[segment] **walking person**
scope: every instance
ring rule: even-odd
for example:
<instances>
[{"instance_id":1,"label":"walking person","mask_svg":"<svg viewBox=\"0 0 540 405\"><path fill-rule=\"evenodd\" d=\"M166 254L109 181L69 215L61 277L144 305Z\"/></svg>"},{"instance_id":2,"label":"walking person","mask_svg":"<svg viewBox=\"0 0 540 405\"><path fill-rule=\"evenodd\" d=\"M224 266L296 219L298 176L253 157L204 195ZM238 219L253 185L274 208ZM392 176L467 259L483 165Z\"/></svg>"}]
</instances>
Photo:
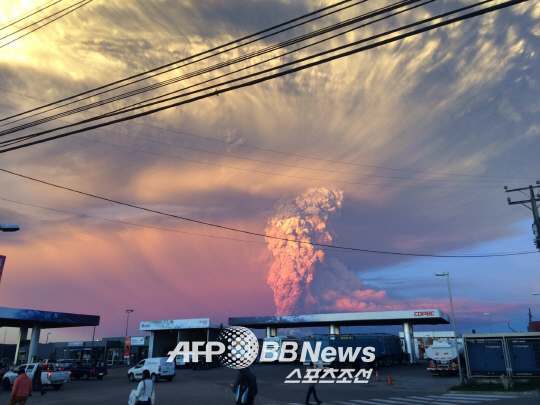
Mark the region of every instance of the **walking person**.
<instances>
[{"instance_id":1,"label":"walking person","mask_svg":"<svg viewBox=\"0 0 540 405\"><path fill-rule=\"evenodd\" d=\"M13 405L18 404L25 405L27 401L29 395L31 395L32 387L32 381L25 371L24 367L21 367L18 371L18 376L15 380L12 390L9 405Z\"/></svg>"},{"instance_id":2,"label":"walking person","mask_svg":"<svg viewBox=\"0 0 540 405\"><path fill-rule=\"evenodd\" d=\"M309 401L312 394L317 404L320 404L324 401L320 401L317 396L316 389L315 390L316 383L314 382L315 383L310 383L306 397L305 404L306 405L310 405ZM312 361L310 364L311 369L314 370L318 369L323 367L314 366ZM309 370L310 368L306 369Z\"/></svg>"},{"instance_id":3,"label":"walking person","mask_svg":"<svg viewBox=\"0 0 540 405\"><path fill-rule=\"evenodd\" d=\"M47 394L43 387L42 380L42 369L41 365L38 364L34 372L33 379L32 377L32 382L33 390L38 391L40 391L41 395Z\"/></svg>"},{"instance_id":4,"label":"walking person","mask_svg":"<svg viewBox=\"0 0 540 405\"><path fill-rule=\"evenodd\" d=\"M154 393L153 392L154 388L153 384L154 384L150 377L150 373L149 370L145 369L142 374L142 380L139 384L136 392L136 396L138 400L137 405L152 405L153 403L152 398Z\"/></svg>"},{"instance_id":5,"label":"walking person","mask_svg":"<svg viewBox=\"0 0 540 405\"><path fill-rule=\"evenodd\" d=\"M235 380L234 384L230 384L232 391L235 395L236 404L241 405L254 405L254 399L258 392L256 377L251 371L248 367L239 370Z\"/></svg>"}]
</instances>

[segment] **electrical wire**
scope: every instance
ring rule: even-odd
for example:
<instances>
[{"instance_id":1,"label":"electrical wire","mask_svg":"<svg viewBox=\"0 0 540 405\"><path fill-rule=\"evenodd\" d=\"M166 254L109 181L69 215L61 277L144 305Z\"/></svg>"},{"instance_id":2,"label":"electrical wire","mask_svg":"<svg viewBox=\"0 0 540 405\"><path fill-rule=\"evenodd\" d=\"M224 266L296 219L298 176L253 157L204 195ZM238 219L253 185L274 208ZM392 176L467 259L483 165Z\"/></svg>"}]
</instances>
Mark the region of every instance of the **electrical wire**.
<instances>
[{"instance_id":1,"label":"electrical wire","mask_svg":"<svg viewBox=\"0 0 540 405\"><path fill-rule=\"evenodd\" d=\"M10 41L2 45L0 45L0 49L28 35L42 28L59 19L88 4L94 0L83 0L80 2L75 4L77 4L84 3L72 9L65 13L50 21L49 21L42 25ZM67 9L73 7L73 4L72 6L71 6L65 9ZM57 14L59 13L54 13ZM30 24L33 25L35 24Z\"/></svg>"},{"instance_id":2,"label":"electrical wire","mask_svg":"<svg viewBox=\"0 0 540 405\"><path fill-rule=\"evenodd\" d=\"M259 41L316 20L365 2L369 0L363 0L338 10L333 11L322 16L317 17L276 32L245 43L187 63L180 66L177 66L128 83L123 85L119 86L61 105L49 109L41 112L37 113L0 125L0 127L14 123L41 114L95 97L99 95L131 85L183 67L215 57L222 54ZM123 99L174 83L187 78L191 78L201 74L209 72L218 68L229 65L242 60L248 59L247 55L235 59L235 61L223 62L219 66L215 64L212 68L207 68L182 76L164 81L116 96L112 99L103 100L97 103L85 106L84 110L109 103L115 101ZM18 115L1 119L0 122L17 116ZM401 3L420 0L402 0ZM30 110L21 114L29 113L34 110ZM190 57L185 59L188 60L193 59ZM49 104L49 105L59 103L59 102ZM74 110L69 111L79 112ZM65 111L62 116L65 116ZM45 106L37 108L44 108ZM271 46L276 47L277 45Z\"/></svg>"},{"instance_id":3,"label":"electrical wire","mask_svg":"<svg viewBox=\"0 0 540 405\"><path fill-rule=\"evenodd\" d=\"M113 115L110 111L109 113L87 120L82 121L78 123L69 125L32 135L28 135L8 141L0 142L2 145L17 143L47 133L53 132L57 130L79 125L94 120ZM221 85L228 84L243 80L243 79L256 76L265 73L306 60L311 59L322 54L317 55L292 62L273 68L264 70L258 73L219 84ZM46 119L43 119L14 128L9 129L0 132L0 135L4 135L22 129L24 129L32 125L36 125L46 121ZM380 37L392 32L401 30L409 27L404 27L381 34L370 37L357 42L337 49L345 48ZM163 100L160 103L181 97L183 97L210 89L211 90L216 90L215 85L178 96ZM455 10L449 13L450 14L478 6L476 4ZM333 49L321 54L332 53ZM483 2L477 4L480 4L494 0L486 0ZM425 23L422 21L415 24L415 25ZM437 17L433 17L428 20L433 20ZM202 83L205 83L211 81L210 79ZM155 102L149 105L158 104ZM146 107L144 105L138 108ZM59 118L60 115L54 116ZM121 112L117 112L115 116ZM189 87L194 87L198 85L191 86ZM126 112L124 107L123 112Z\"/></svg>"},{"instance_id":4,"label":"electrical wire","mask_svg":"<svg viewBox=\"0 0 540 405\"><path fill-rule=\"evenodd\" d=\"M31 207L43 209L51 211L63 213L81 217L103 220L104 221L133 226L176 233L184 234L194 236L199 236L225 240L261 244L266 244L265 242L255 241L244 239L240 239L221 236L197 233L193 232L183 231L160 227L147 225L124 221L78 213L59 209L41 206L3 198L0 198L1 201L5 201Z\"/></svg>"},{"instance_id":5,"label":"electrical wire","mask_svg":"<svg viewBox=\"0 0 540 405\"><path fill-rule=\"evenodd\" d=\"M493 0L484 0L484 1L429 18L391 30L345 45L322 52L271 68L255 73L190 92L186 93L160 101L148 102L145 104L137 103L133 105L140 105L136 107L127 106L104 114L100 117L105 118L151 106L206 91L217 91L209 95L218 95L218 87L234 83L287 67L319 57L373 40L429 22L437 20L443 17L476 7L482 4L495 1ZM324 60L319 63L314 62L298 69L292 69L290 73L302 70L307 66L312 67L325 62ZM210 79L185 88L180 91L186 90L214 80ZM383 45L384 41L380 43L365 49L360 48L360 52L369 49ZM337 57L330 57L326 61L330 61L342 57L338 55ZM384 17L377 21L383 20L400 13L398 13ZM404 34L402 39L415 34L415 33ZM229 76L231 74L226 74L219 77ZM435 0L428 0L425 4ZM416 8L417 6L409 8L411 9ZM224 92L220 89L219 93ZM528 0L519 0L523 2ZM79 123L84 123L84 120ZM62 127L56 129L63 129ZM459 21L463 18L459 18ZM4 130L0 134L2 135ZM364 24L369 25L370 23Z\"/></svg>"},{"instance_id":6,"label":"electrical wire","mask_svg":"<svg viewBox=\"0 0 540 405\"><path fill-rule=\"evenodd\" d=\"M151 155L171 158L179 160L197 163L204 165L230 169L268 175L307 180L319 181L353 185L374 186L394 187L401 188L436 189L472 189L487 188L491 189L494 187L486 187L476 186L472 187L462 186L419 186L399 184L385 184L345 181L346 180L325 179L271 172L261 171L263 170L250 169L216 163L207 162L194 159L165 154L114 144L107 142L80 137L79 139L124 149L131 150ZM273 164L311 170L317 170L334 173L345 174L357 174L353 173L335 171L333 170L315 169L278 163L270 163ZM389 177L374 175L364 175L366 176L392 178L395 179L398 177ZM401 178L406 180L427 181L423 179Z\"/></svg>"},{"instance_id":7,"label":"electrical wire","mask_svg":"<svg viewBox=\"0 0 540 405\"><path fill-rule=\"evenodd\" d=\"M83 137L75 136L76 138L95 143L106 145L156 156L164 157L201 164L207 166L213 166L268 175L306 180L310 180L354 185L395 187L404 188L469 188L492 188L490 187L483 187L435 186L426 186L398 185L371 183L343 181L344 180L325 179L285 174L245 168L215 163L161 153L149 151L103 141L91 139ZM370 174L338 171L336 170L312 168L305 166L300 166L243 157L193 148L183 146L139 137L108 130L100 129L102 131L118 135L146 141L158 144L196 151L227 157L256 162L293 168L327 172L337 174L343 174L360 176L404 180L421 181L455 181L455 179L424 179ZM490 180L463 180L459 182L473 183L478 182L487 182L500 183L500 181Z\"/></svg>"},{"instance_id":8,"label":"electrical wire","mask_svg":"<svg viewBox=\"0 0 540 405\"><path fill-rule=\"evenodd\" d=\"M44 108L75 98L121 83L128 81L135 78L140 77L145 75L192 59L218 50L233 44L244 41L250 38L257 37L265 33L311 16L351 1L353 0L344 0L339 2L304 15L279 24L247 36L231 41L227 43L190 56L153 69L104 85L94 89L90 90L41 106L13 116L1 119L0 122L9 119ZM220 52L212 56L218 55L224 52Z\"/></svg>"},{"instance_id":9,"label":"electrical wire","mask_svg":"<svg viewBox=\"0 0 540 405\"><path fill-rule=\"evenodd\" d=\"M244 148L298 158L306 159L323 162L334 163L352 166L387 170L392 171L407 172L434 175L464 177L472 177L498 179L498 181L530 181L537 179L534 177L521 178L499 176L464 174L439 172L419 170L391 168L392 167L370 165L322 158L285 152L266 148L262 148L228 141L172 129L168 128L160 127L136 121L128 122L137 125L192 137ZM138 136L130 135L111 130L99 129L104 132L142 140L148 142L170 146L207 153L247 160L254 160L228 154L221 154L202 149L192 148L150 139ZM3 89L1 91L7 92L40 101L46 102L48 101ZM15 108L0 105L0 107L16 110ZM91 141L90 139L76 136L77 138ZM410 180L423 180L425 179L403 178ZM275 162L262 161L271 164L280 164ZM372 176L369 174L357 174L363 176ZM458 179L449 179L446 181L455 181ZM310 168L313 171L318 169Z\"/></svg>"},{"instance_id":10,"label":"electrical wire","mask_svg":"<svg viewBox=\"0 0 540 405\"><path fill-rule=\"evenodd\" d=\"M244 157L225 153L215 152L197 148L189 147L161 141L151 140L146 138L110 131L113 133L122 136L162 145L219 156L227 157L247 161L280 166L297 169L301 169L324 172L338 174L342 174L366 177L371 177L389 179L435 182L443 182L456 181L456 179L429 179L381 175L366 173L351 172L327 169L316 168L305 166L295 165L259 159ZM145 153L150 153L168 157L177 158L179 157L155 153L122 145L113 144L108 142L75 136L77 138L92 142L100 143L108 145ZM500 184L502 180L458 180L462 183L495 183ZM249 170L233 167L217 165L223 167L241 170ZM194 160L179 158L181 159L207 164L206 162L201 162ZM514 180L518 182L523 180Z\"/></svg>"},{"instance_id":11,"label":"electrical wire","mask_svg":"<svg viewBox=\"0 0 540 405\"><path fill-rule=\"evenodd\" d=\"M331 245L302 240L286 238L276 237L260 233L222 225L190 218L144 207L108 198L85 192L68 187L62 186L32 177L24 175L8 170L0 168L0 171L5 173L36 182L96 199L113 203L143 211L202 225L224 230L281 241L291 243L306 244L319 247L330 248L337 250L351 251L356 252L381 254L401 256L420 257L449 258L483 258L524 255L529 254L536 254L536 251L481 254L447 255L416 253L411 253L391 251L366 249Z\"/></svg>"},{"instance_id":12,"label":"electrical wire","mask_svg":"<svg viewBox=\"0 0 540 405\"><path fill-rule=\"evenodd\" d=\"M234 59L230 61L221 63L208 68L203 69L144 88L140 90L152 87L155 88L163 87L169 84L174 83L216 70L217 68L229 66L239 61L245 61L265 54L275 50L288 48L290 45L294 45L299 43L353 24L400 7L404 5L411 4L420 0L411 0L399 3L392 6L384 7L379 9L345 21L281 43ZM233 71L178 90L167 93L117 109L102 115L105 117L114 112L126 110L132 107L155 100L207 83L256 67L301 51L323 43L384 20L433 2L437 0L426 0L425 2L371 21L336 34L295 49ZM138 90L131 93L135 95L145 92ZM490 2L495 0L484 0L484 2Z\"/></svg>"},{"instance_id":13,"label":"electrical wire","mask_svg":"<svg viewBox=\"0 0 540 405\"><path fill-rule=\"evenodd\" d=\"M23 124L1 131L0 136L9 134L60 118L64 117L121 100L175 83L211 72L278 50L336 30L406 5L419 2L421 0L403 0L394 5L381 8L313 32L255 51L237 57L229 60L176 77L141 88L117 95L95 102ZM145 101L146 102L213 81L271 61L316 45L352 31L394 16L403 12L408 11L436 0L428 0L421 4L403 11L386 16L363 25L286 53L226 74L196 84L183 89L162 95ZM41 114L37 113L0 125L5 126ZM45 113L75 103L71 102L43 111ZM200 59L178 67L185 67L204 59ZM141 103L140 102L114 111L119 111ZM105 93L105 91L92 96L92 97ZM91 97L89 97L77 101L81 101ZM111 114L107 112L104 116Z\"/></svg>"},{"instance_id":14,"label":"electrical wire","mask_svg":"<svg viewBox=\"0 0 540 405\"><path fill-rule=\"evenodd\" d=\"M41 22L65 11L81 3L83 3L88 0L81 0L79 2L65 8L55 13L45 17L40 20L39 20L28 25L0 38L0 41L4 39L14 35L21 31L40 23Z\"/></svg>"},{"instance_id":15,"label":"electrical wire","mask_svg":"<svg viewBox=\"0 0 540 405\"><path fill-rule=\"evenodd\" d=\"M427 186L397 185L343 181L345 180L324 179L270 172L215 163L161 153L149 151L98 140L75 136L76 138L95 143L106 145L156 156L164 157L201 164L207 166L221 167L236 170L268 175L307 180L319 181L353 185L380 186L407 188L472 188L476 189L481 188L492 188L490 187L483 187L435 186ZM114 131L99 129L102 131L118 135L146 141L158 144L207 153L232 158L292 168L327 172L337 174L343 174L359 176L402 180L423 181L456 181L453 179L423 179L360 173L348 172L326 169L321 169L304 166L293 165L243 157L210 151L173 144L165 142L151 140ZM490 180L462 180L461 182L473 183L477 182L500 183L500 181Z\"/></svg>"},{"instance_id":16,"label":"electrical wire","mask_svg":"<svg viewBox=\"0 0 540 405\"><path fill-rule=\"evenodd\" d=\"M43 5L35 8L26 12L28 13L31 12L31 14L24 16L26 13L24 13L17 17L11 20L6 22L4 26L0 27L0 31L7 28L11 26L44 10L62 1L63 0L51 0ZM54 1L55 2L51 4L46 6L45 5L52 2ZM38 11L33 11L36 10Z\"/></svg>"},{"instance_id":17,"label":"electrical wire","mask_svg":"<svg viewBox=\"0 0 540 405\"><path fill-rule=\"evenodd\" d=\"M37 144L68 136L74 134L129 120L193 102L216 95L257 84L306 69L370 49L407 38L407 37L428 31L460 21L505 8L528 0L511 0L499 4L444 21L439 22L429 26L420 28L410 32L386 39L313 62L300 66L255 79L252 78L262 73L257 73L226 82L227 85L240 80L253 79L246 82L221 89L216 88L214 93L201 95L185 100L131 115L127 117L120 118L99 124L57 135L20 145L4 148L0 153L4 153ZM308 57L309 58L322 55L355 45L365 41L361 40L351 44L346 45ZM56 129L56 130L79 125L96 120L101 118L97 117L96 118L85 120L78 123ZM50 130L27 136L26 140L48 133L55 131ZM417 22L408 26L414 26L423 22ZM298 61L280 66L287 66L293 63L298 63ZM209 90L207 88L198 91ZM173 99L181 97L182 96L178 96ZM439 19L440 15L435 18ZM302 61L307 58L299 60Z\"/></svg>"},{"instance_id":18,"label":"electrical wire","mask_svg":"<svg viewBox=\"0 0 540 405\"><path fill-rule=\"evenodd\" d=\"M193 232L177 230L168 228L159 227L130 222L95 216L47 207L37 205L3 198L0 198L0 200L26 206L48 210L72 215L82 217L96 219L119 224L133 226L150 229L163 231L183 234L193 236L198 236L237 242L242 242L256 244L267 245L267 242L255 241L254 240L242 239ZM321 247L320 249L324 251L347 253L356 253L352 251L342 251L333 248Z\"/></svg>"}]
</instances>

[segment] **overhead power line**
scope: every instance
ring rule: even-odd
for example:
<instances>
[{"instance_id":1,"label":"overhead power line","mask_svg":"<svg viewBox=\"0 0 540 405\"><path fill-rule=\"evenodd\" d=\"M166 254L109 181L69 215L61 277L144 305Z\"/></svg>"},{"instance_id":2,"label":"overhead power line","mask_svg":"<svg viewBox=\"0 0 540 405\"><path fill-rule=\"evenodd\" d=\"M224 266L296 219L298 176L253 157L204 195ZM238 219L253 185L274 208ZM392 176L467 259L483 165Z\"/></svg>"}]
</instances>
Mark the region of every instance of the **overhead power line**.
<instances>
[{"instance_id":1,"label":"overhead power line","mask_svg":"<svg viewBox=\"0 0 540 405\"><path fill-rule=\"evenodd\" d=\"M346 181L345 180L325 179L279 173L272 172L268 172L261 170L238 167L223 164L204 161L149 151L102 141L79 137L79 139L124 149L131 150L151 155L166 157L179 160L202 164L202 165L226 168L236 170L275 176L298 179L319 181L353 185L378 186L404 188L433 189L463 189L494 188L492 187L485 187L475 186L471 187L465 186L419 186L404 184L386 184ZM321 171L332 173L344 174L360 176L377 177L381 177L391 179L397 179L413 181L429 181L429 179L402 178L386 176L370 175L365 175L348 172L342 172L333 170L317 169L305 167L290 165L279 163L265 162L265 163L303 169Z\"/></svg>"},{"instance_id":2,"label":"overhead power line","mask_svg":"<svg viewBox=\"0 0 540 405\"><path fill-rule=\"evenodd\" d=\"M121 100L150 91L221 69L281 49L336 30L401 7L405 5L419 2L421 0L403 0L394 5L381 8L344 21L289 40L254 51L220 63L160 82L101 100L58 113L0 131L0 136L6 135L44 123ZM181 91L229 76L285 56L316 45L347 33L349 30L294 50L248 66L204 81L178 91ZM5 123L0 126L5 126L26 119L94 97L124 86L119 86L72 102L53 107L44 111L34 113L34 114ZM367 23L361 27L383 20L420 6L421 4ZM201 59L195 60L175 68L182 68L218 55L214 54ZM147 102L179 92L175 91L143 101ZM127 109L141 103L141 102L113 111L115 112ZM436 0L426 0L423 4L435 1ZM102 116L111 115L110 111ZM240 46L219 53L227 52ZM130 85L141 80L127 84ZM261 41L264 37L256 40ZM360 28L355 26L354 30ZM285 30L298 26L296 25Z\"/></svg>"},{"instance_id":3,"label":"overhead power line","mask_svg":"<svg viewBox=\"0 0 540 405\"><path fill-rule=\"evenodd\" d=\"M495 183L499 184L503 180L467 180L445 179L429 179L380 175L367 173L346 172L337 170L317 168L269 161L210 151L202 149L184 146L172 143L164 142L104 129L99 129L100 131L156 144L199 152L236 159L297 169L325 172L335 174L343 174L356 176L411 181L444 182L479 183ZM205 166L213 166L268 175L307 180L311 180L353 185L376 186L384 186L404 188L448 188L457 189L472 188L474 187L446 186L416 186L405 184L398 184L400 185L372 183L358 182L330 179L324 179L279 173L247 168L233 166L167 154L150 151L89 138L74 136L85 141L116 147L121 149L130 150L146 154L170 158L189 162L198 163ZM514 181L521 181L520 178ZM483 188L475 186L474 188ZM157 129L167 130L162 128Z\"/></svg>"},{"instance_id":4,"label":"overhead power line","mask_svg":"<svg viewBox=\"0 0 540 405\"><path fill-rule=\"evenodd\" d=\"M51 17L52 16L60 13L71 8L72 9L63 14L30 31L4 44L0 45L0 49L30 34L46 26L59 19L88 4L94 0L83 0L58 12L39 21L40 22ZM37 22L24 28L17 31L18 32L36 24ZM4 37L0 39L3 39L9 36L14 35L12 34ZM76 8L75 5L79 5Z\"/></svg>"},{"instance_id":5,"label":"overhead power line","mask_svg":"<svg viewBox=\"0 0 540 405\"><path fill-rule=\"evenodd\" d=\"M340 5L351 1L353 0L345 0L339 2L285 22L252 34L243 37L187 57L135 75L101 86L97 88L80 93L30 110L25 112L1 119L0 122L25 114L39 110L53 105L59 103L70 100L122 83L135 79L140 77L178 64L195 58L204 55L214 52L226 47L246 40L252 38L256 38L265 33L304 19ZM215 56L231 50L235 47L215 54L210 56ZM357 3L363 3L365 0ZM120 86L115 88L119 88L124 86ZM132 83L138 82L138 80Z\"/></svg>"},{"instance_id":6,"label":"overhead power line","mask_svg":"<svg viewBox=\"0 0 540 405\"><path fill-rule=\"evenodd\" d=\"M55 15L60 14L65 11L76 6L77 5L81 3L83 3L89 0L82 0L72 5L67 7L55 13L45 17L28 25L0 38L0 41L4 39L14 35L21 31L23 31L37 24L54 16Z\"/></svg>"},{"instance_id":7,"label":"overhead power line","mask_svg":"<svg viewBox=\"0 0 540 405\"><path fill-rule=\"evenodd\" d=\"M137 125L192 137L234 146L286 156L311 160L322 162L334 163L351 166L402 172L446 176L450 176L470 178L479 178L498 179L490 181L497 183L504 181L520 181L533 179L533 177L528 178L518 177L520 178L510 177L485 175L463 174L431 171L408 169L401 169L382 166L370 165L352 162L322 158L286 152L242 144L229 141L171 129L148 124L136 121L132 121L129 123ZM280 163L247 158L229 154L215 152L202 149L188 147L180 145L122 133L117 131L108 130L101 128L100 131L153 143L206 153L235 158L245 160L258 161L270 164L280 165ZM0 89L2 91L11 93L36 100L46 102L46 100L40 99L4 89ZM428 179L389 177L390 178L423 181ZM363 176L371 176L380 177L380 176L363 173L348 173ZM88 141L97 142L97 141L82 137L76 137ZM0 107L16 110L15 108L0 105ZM462 181L455 179L446 179L446 181ZM475 181L473 180L469 182L484 182L481 180ZM117 146L122 148L131 149L124 146ZM315 168L307 168L311 170L319 170ZM111 144L113 147L118 145Z\"/></svg>"},{"instance_id":8,"label":"overhead power line","mask_svg":"<svg viewBox=\"0 0 540 405\"><path fill-rule=\"evenodd\" d=\"M0 153L3 153L79 133L154 113L178 106L190 103L206 98L253 85L300 71L347 56L390 43L460 21L488 13L523 2L528 0L512 0L443 21L402 34L363 46L359 48L347 51L296 67L285 70L284 67L288 67L292 64L306 61L315 57L320 57L329 53L334 53L339 50L363 43L366 40L361 40L326 51L292 62L281 65L279 72L262 77L254 78L275 69L268 69L262 72L256 73L205 88L165 100L160 103L181 97L185 97L203 91L214 90L214 92L192 97L192 98L131 115L88 127L49 137L19 145L4 148ZM19 142L31 139L60 129L64 129L101 119L111 115L106 113L104 116L92 118L52 130L45 131L19 138L13 141ZM398 29L389 31L376 37L387 35L391 32L418 25L427 21L424 20ZM457 12L455 11L443 14L426 20L440 19L444 15ZM229 88L216 88L225 84L231 84ZM158 102L146 104L142 107L150 107ZM243 80L250 80L239 84L232 84Z\"/></svg>"},{"instance_id":9,"label":"overhead power line","mask_svg":"<svg viewBox=\"0 0 540 405\"><path fill-rule=\"evenodd\" d=\"M302 240L270 236L265 234L207 222L144 207L104 197L48 182L29 176L24 175L8 170L0 168L0 171L6 173L32 181L100 200L109 202L139 210L202 225L233 232L283 241L291 243L307 244L319 247L346 251L368 253L402 256L444 258L482 258L523 255L537 253L535 252L518 252L502 253L480 254L446 255L415 253L411 253L391 251L366 249L331 245Z\"/></svg>"},{"instance_id":10,"label":"overhead power line","mask_svg":"<svg viewBox=\"0 0 540 405\"><path fill-rule=\"evenodd\" d=\"M0 27L0 31L9 27L34 15L62 1L62 0L52 0L40 6L28 11L27 13L24 13L18 17L15 18L7 22L6 22L4 26ZM51 4L47 5L47 4L52 2L53 1L55 1ZM24 15L27 14L30 13L29 15Z\"/></svg>"},{"instance_id":11,"label":"overhead power line","mask_svg":"<svg viewBox=\"0 0 540 405\"><path fill-rule=\"evenodd\" d=\"M198 236L232 241L261 244L266 244L265 242L255 241L244 239L240 239L221 236L205 234L193 232L177 230L173 229L142 224L112 219L74 212L53 208L12 200L3 198L0 198L0 200L30 207L43 209L56 212L68 214L81 217L96 219L126 225L139 227L170 232L194 236Z\"/></svg>"}]
</instances>

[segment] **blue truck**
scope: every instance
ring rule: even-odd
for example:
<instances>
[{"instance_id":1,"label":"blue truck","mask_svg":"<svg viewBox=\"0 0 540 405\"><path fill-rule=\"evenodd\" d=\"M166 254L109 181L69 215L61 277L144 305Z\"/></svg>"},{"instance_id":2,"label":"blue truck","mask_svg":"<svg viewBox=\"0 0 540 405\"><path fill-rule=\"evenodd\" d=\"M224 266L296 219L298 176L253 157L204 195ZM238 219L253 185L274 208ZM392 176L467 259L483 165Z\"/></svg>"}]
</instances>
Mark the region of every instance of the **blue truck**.
<instances>
[{"instance_id":1,"label":"blue truck","mask_svg":"<svg viewBox=\"0 0 540 405\"><path fill-rule=\"evenodd\" d=\"M71 378L87 380L92 377L95 377L99 380L103 379L104 376L108 374L108 367L100 365L94 362L84 361L79 362L75 362L69 369Z\"/></svg>"},{"instance_id":2,"label":"blue truck","mask_svg":"<svg viewBox=\"0 0 540 405\"><path fill-rule=\"evenodd\" d=\"M383 333L375 333L371 334L351 334L329 335L328 334L314 335L303 339L303 341L310 344L313 350L319 341L321 344L321 350L327 347L332 347L339 351L339 347L344 351L350 348L354 351L357 347L374 347L375 361L368 363L364 363L361 359L362 355L359 355L354 362L345 362L345 364L340 363L338 358L332 363L332 366L345 365L353 367L372 366L379 364L392 364L397 363L402 364L404 356L401 346L400 338L395 335ZM308 354L303 364L309 364L312 360Z\"/></svg>"}]
</instances>

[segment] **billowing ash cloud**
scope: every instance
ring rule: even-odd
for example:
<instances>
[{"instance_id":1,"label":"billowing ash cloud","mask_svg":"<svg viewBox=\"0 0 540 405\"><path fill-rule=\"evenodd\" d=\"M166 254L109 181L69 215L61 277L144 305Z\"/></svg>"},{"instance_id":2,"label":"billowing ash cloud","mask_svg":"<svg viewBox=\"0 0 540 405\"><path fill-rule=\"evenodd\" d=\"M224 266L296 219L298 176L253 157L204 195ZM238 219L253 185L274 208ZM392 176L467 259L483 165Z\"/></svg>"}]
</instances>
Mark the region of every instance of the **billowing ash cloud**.
<instances>
[{"instance_id":1,"label":"billowing ash cloud","mask_svg":"<svg viewBox=\"0 0 540 405\"><path fill-rule=\"evenodd\" d=\"M275 258L267 281L274 293L274 300L277 307L276 315L289 315L299 313L314 304L314 299L310 292L310 285L313 281L316 265L324 261L324 252L320 249L308 244L281 240L270 238L265 238ZM267 236L318 243L329 243L333 240L327 228L327 222L331 216L337 214L342 204L343 195L342 191L322 187L310 189L292 201L284 201L277 204L276 213L270 220L266 232Z\"/></svg>"}]
</instances>

